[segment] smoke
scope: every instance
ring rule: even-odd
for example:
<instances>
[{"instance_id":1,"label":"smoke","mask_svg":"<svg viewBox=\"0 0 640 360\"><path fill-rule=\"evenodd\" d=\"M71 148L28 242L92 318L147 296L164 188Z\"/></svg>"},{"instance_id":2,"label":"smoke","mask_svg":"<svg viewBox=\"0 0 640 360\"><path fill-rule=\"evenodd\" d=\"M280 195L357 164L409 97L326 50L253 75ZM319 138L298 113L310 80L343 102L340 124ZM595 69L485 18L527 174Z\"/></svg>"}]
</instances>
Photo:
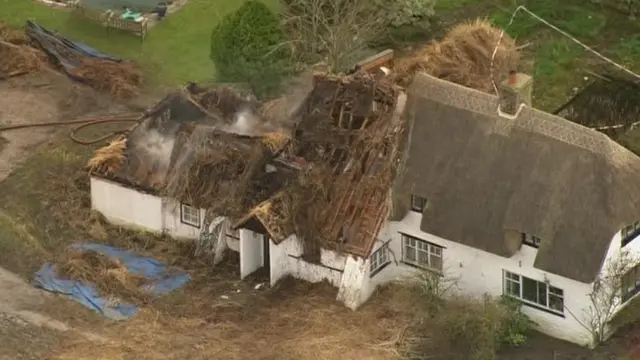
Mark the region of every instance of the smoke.
<instances>
[{"instance_id":1,"label":"smoke","mask_svg":"<svg viewBox=\"0 0 640 360\"><path fill-rule=\"evenodd\" d=\"M147 167L151 167L154 168L154 172L158 177L163 178L165 177L169 169L171 156L175 142L175 137L172 135L164 135L155 129L148 129L148 130L140 134L135 142L136 146L136 152L140 154L144 154L144 158L139 160L146 162Z\"/></svg>"},{"instance_id":2,"label":"smoke","mask_svg":"<svg viewBox=\"0 0 640 360\"><path fill-rule=\"evenodd\" d=\"M265 122L256 114L248 107L240 110L234 114L233 119L231 125L226 126L223 130L227 132L232 133L239 135L250 136L259 136L264 132L261 125Z\"/></svg>"}]
</instances>

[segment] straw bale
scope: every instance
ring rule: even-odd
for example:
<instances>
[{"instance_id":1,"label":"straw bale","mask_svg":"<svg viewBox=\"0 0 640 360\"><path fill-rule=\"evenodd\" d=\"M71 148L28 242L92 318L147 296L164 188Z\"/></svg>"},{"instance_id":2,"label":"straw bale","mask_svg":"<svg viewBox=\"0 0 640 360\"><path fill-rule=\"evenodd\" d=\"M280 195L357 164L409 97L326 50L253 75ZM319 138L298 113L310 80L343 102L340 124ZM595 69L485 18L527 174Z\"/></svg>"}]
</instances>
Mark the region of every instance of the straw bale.
<instances>
[{"instance_id":1,"label":"straw bale","mask_svg":"<svg viewBox=\"0 0 640 360\"><path fill-rule=\"evenodd\" d=\"M147 280L143 277L130 273L122 263L112 258L94 251L83 251L71 250L62 254L56 262L58 275L62 278L74 280L84 283L94 285L101 296L112 298L116 297L125 301L139 303L148 301L150 298L150 294L142 291L141 288Z\"/></svg>"},{"instance_id":2,"label":"straw bale","mask_svg":"<svg viewBox=\"0 0 640 360\"><path fill-rule=\"evenodd\" d=\"M121 137L110 142L108 145L98 149L92 158L88 161L87 166L90 172L99 171L106 174L112 175L118 172L125 160L126 138Z\"/></svg>"},{"instance_id":3,"label":"straw bale","mask_svg":"<svg viewBox=\"0 0 640 360\"><path fill-rule=\"evenodd\" d=\"M263 135L261 139L262 143L271 151L275 151L281 148L289 139L289 135L285 133L279 132L270 132Z\"/></svg>"},{"instance_id":4,"label":"straw bale","mask_svg":"<svg viewBox=\"0 0 640 360\"><path fill-rule=\"evenodd\" d=\"M6 23L0 21L0 39L13 44L18 45L23 45L29 43L29 39L24 31L9 27Z\"/></svg>"},{"instance_id":5,"label":"straw bale","mask_svg":"<svg viewBox=\"0 0 640 360\"><path fill-rule=\"evenodd\" d=\"M142 72L138 66L132 62L128 61L117 62L106 59L82 58L80 66L73 70L74 75L84 79L89 85L99 90L108 92L113 95L120 98L130 98L139 94L143 81L143 77Z\"/></svg>"},{"instance_id":6,"label":"straw bale","mask_svg":"<svg viewBox=\"0 0 640 360\"><path fill-rule=\"evenodd\" d=\"M460 24L451 29L441 41L431 43L410 57L397 61L394 70L395 81L402 86L406 86L412 81L414 73L425 72L433 76L475 89L490 93L495 92L491 80L491 57L500 37L502 30L495 27L486 20L479 19L466 23ZM518 64L519 56L515 41L505 33L496 52L493 67L495 80L498 82L506 76L510 70L515 70Z\"/></svg>"},{"instance_id":7,"label":"straw bale","mask_svg":"<svg viewBox=\"0 0 640 360\"><path fill-rule=\"evenodd\" d=\"M10 77L36 71L47 65L48 60L45 54L40 51L25 45L16 45L7 41L0 37L0 65L0 78Z\"/></svg>"}]
</instances>

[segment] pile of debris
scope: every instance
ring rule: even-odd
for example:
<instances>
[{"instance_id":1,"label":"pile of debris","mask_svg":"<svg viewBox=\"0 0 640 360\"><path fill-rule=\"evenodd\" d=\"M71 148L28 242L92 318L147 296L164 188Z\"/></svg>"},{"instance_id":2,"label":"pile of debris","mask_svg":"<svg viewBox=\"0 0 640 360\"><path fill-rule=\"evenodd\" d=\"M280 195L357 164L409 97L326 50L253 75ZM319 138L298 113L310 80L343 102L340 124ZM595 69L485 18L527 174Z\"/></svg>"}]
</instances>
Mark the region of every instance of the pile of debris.
<instances>
[{"instance_id":1,"label":"pile of debris","mask_svg":"<svg viewBox=\"0 0 640 360\"><path fill-rule=\"evenodd\" d=\"M506 78L510 70L517 69L519 54L515 41L500 29L495 27L486 20L477 20L460 24L451 29L441 41L433 42L416 52L411 56L397 61L394 70L395 81L404 88L412 81L414 73L425 72L436 77L485 92L494 93L492 78L497 83Z\"/></svg>"},{"instance_id":2,"label":"pile of debris","mask_svg":"<svg viewBox=\"0 0 640 360\"><path fill-rule=\"evenodd\" d=\"M5 25L0 24L0 79L16 76L38 71L53 65L65 73L74 80L82 82L101 91L105 91L117 97L128 98L138 94L143 81L142 72L134 62L124 60L103 54L83 44L77 43L52 32L28 20L24 32L15 30Z\"/></svg>"},{"instance_id":3,"label":"pile of debris","mask_svg":"<svg viewBox=\"0 0 640 360\"><path fill-rule=\"evenodd\" d=\"M388 191L395 176L396 167L400 154L398 145L403 126L399 118L394 117L399 90L389 79L375 79L373 75L357 74L346 77L316 76L314 88L299 111L297 124L292 140L272 163L297 170L297 180L290 183L270 199L258 206L235 225L240 226L253 216L260 220L274 240L282 240L294 232L305 244L305 254L319 256L319 247L336 248L359 255L364 255L369 252L376 235L388 213Z\"/></svg>"},{"instance_id":4,"label":"pile of debris","mask_svg":"<svg viewBox=\"0 0 640 360\"><path fill-rule=\"evenodd\" d=\"M4 79L40 70L42 67L47 65L48 59L44 53L33 48L28 45L29 41L28 37L22 32L9 28L5 23L0 23L0 79Z\"/></svg>"},{"instance_id":5,"label":"pile of debris","mask_svg":"<svg viewBox=\"0 0 640 360\"><path fill-rule=\"evenodd\" d=\"M77 251L71 250L64 253L57 259L56 264L57 273L60 278L65 279L78 281L84 284L95 286L99 294L108 298L113 299L117 298L127 302L140 303L146 303L151 299L151 295L147 292L141 291L148 280L144 277L132 274L120 261L95 251Z\"/></svg>"}]
</instances>

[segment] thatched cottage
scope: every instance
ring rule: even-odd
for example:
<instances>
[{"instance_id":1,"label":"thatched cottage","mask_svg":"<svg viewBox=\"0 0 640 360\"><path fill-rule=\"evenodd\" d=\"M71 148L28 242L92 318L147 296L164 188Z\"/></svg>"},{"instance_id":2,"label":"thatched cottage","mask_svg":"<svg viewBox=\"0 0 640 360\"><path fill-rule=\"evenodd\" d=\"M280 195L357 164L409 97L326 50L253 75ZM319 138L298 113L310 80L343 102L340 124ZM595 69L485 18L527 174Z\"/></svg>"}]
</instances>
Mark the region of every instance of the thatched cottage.
<instances>
[{"instance_id":1,"label":"thatched cottage","mask_svg":"<svg viewBox=\"0 0 640 360\"><path fill-rule=\"evenodd\" d=\"M159 130L160 116L151 116L121 144L124 159L111 172L102 165L94 168L91 179L92 206L114 222L194 240L208 234L216 257L227 249L239 252L242 278L261 268L268 270L271 285L288 275L314 282L326 280L337 287L337 297L353 310L365 302L378 286L423 270L457 279L457 290L474 295L506 295L520 300L542 332L583 345L592 343L592 336L585 326L590 294L605 265L625 251L640 251L640 203L634 200L640 198L640 158L597 131L530 107L531 79L521 73L503 85L500 98L426 75L417 75L405 93L379 79L318 79L314 88L295 114L296 126L275 146L266 146L274 135L236 136L213 129L198 141L149 142L158 134L184 133L193 140L194 123L210 121L211 117L181 97L172 107L184 106L188 111L171 110L169 130ZM640 290L639 273L634 267L625 277L622 298L626 303ZM153 181L141 182L147 173L134 164L138 158L161 159L153 168ZM179 147L196 145L198 155ZM215 155L223 148L233 148L222 155ZM150 156L156 150L164 156Z\"/></svg>"}]
</instances>

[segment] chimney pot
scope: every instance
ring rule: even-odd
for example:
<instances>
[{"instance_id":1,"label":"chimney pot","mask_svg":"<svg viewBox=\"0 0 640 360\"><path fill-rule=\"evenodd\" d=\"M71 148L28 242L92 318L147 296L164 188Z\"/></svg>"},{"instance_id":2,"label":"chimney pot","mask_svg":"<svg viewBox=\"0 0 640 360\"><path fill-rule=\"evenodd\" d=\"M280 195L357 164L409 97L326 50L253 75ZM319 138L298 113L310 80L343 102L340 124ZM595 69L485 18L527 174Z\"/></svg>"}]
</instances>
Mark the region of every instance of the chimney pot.
<instances>
[{"instance_id":1,"label":"chimney pot","mask_svg":"<svg viewBox=\"0 0 640 360\"><path fill-rule=\"evenodd\" d=\"M529 75L517 72L513 70L510 71L507 79L501 83L499 91L500 103L500 107L503 112L514 116L522 103L527 106L531 106L532 102L532 93L533 79Z\"/></svg>"}]
</instances>

